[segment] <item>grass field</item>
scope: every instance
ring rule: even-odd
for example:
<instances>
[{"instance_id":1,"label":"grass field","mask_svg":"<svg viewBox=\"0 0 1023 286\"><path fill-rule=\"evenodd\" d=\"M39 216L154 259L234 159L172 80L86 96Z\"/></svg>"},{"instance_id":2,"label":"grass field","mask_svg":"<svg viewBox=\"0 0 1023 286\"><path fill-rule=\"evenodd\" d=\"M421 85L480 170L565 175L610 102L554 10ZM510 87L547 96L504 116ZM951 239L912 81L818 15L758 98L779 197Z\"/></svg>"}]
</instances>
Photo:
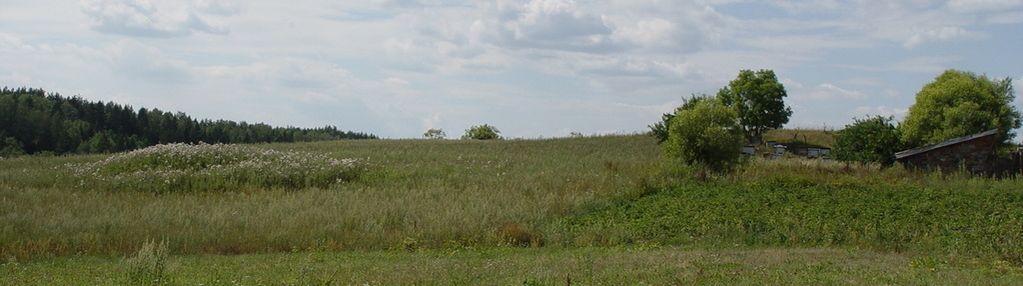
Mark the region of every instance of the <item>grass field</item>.
<instances>
[{"instance_id":1,"label":"grass field","mask_svg":"<svg viewBox=\"0 0 1023 286\"><path fill-rule=\"evenodd\" d=\"M168 262L167 273L161 282L182 285L549 285L689 285L695 284L738 285L845 285L854 284L879 285L1018 285L1023 277L1023 271L1005 264L973 261L952 261L929 257L910 257L903 255L860 250L787 248L783 249L715 249L693 250L671 248L639 249L611 248L537 249L505 248L432 250L412 253L389 251L314 252L235 255L197 255L173 257ZM121 285L130 283L122 259L101 257L71 257L54 259L39 259L29 263L8 263L0 266L0 282L15 285Z\"/></svg>"},{"instance_id":2,"label":"grass field","mask_svg":"<svg viewBox=\"0 0 1023 286\"><path fill-rule=\"evenodd\" d=\"M198 157L196 171L172 178L185 181L189 188L131 188L118 182L129 176L111 175L104 180L83 179L73 168L112 158L107 155L60 157L23 157L0 161L0 284L123 284L141 261L158 261L161 281L187 285L314 284L497 284L560 285L571 279L578 284L680 284L703 283L751 284L791 282L801 284L1019 284L1023 259L1023 181L909 172L901 169L802 160L750 161L734 174L703 177L663 161L654 139L640 135L561 139L488 141L402 140L346 141L252 146L318 157L356 160L359 173L338 181L307 166L296 166L279 181L253 181L251 172L271 172L282 167L237 168L230 172L207 172L211 161ZM167 260L127 259L151 240L166 243ZM125 174L150 174L151 164L128 163ZM252 164L227 160L225 164Z\"/></svg>"}]
</instances>

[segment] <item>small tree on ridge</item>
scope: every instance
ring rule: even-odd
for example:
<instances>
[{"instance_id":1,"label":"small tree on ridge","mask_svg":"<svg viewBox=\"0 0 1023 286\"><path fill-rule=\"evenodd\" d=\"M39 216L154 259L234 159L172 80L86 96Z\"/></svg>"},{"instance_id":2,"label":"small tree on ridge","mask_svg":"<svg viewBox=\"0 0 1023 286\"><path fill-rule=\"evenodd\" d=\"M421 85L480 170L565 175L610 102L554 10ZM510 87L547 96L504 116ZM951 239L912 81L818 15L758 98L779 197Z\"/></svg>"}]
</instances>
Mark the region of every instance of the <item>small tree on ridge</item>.
<instances>
[{"instance_id":1,"label":"small tree on ridge","mask_svg":"<svg viewBox=\"0 0 1023 286\"><path fill-rule=\"evenodd\" d=\"M481 125L473 126L466 130L464 136L463 134L462 139L483 140L501 139L500 132L496 127L486 124Z\"/></svg>"},{"instance_id":2,"label":"small tree on ridge","mask_svg":"<svg viewBox=\"0 0 1023 286\"><path fill-rule=\"evenodd\" d=\"M755 72L750 70L742 70L736 78L718 92L718 97L724 104L733 108L737 111L740 125L750 143L758 144L763 141L763 134L768 130L780 128L789 121L792 111L783 101L787 94L784 86L780 83L772 70L760 70Z\"/></svg>"}]
</instances>

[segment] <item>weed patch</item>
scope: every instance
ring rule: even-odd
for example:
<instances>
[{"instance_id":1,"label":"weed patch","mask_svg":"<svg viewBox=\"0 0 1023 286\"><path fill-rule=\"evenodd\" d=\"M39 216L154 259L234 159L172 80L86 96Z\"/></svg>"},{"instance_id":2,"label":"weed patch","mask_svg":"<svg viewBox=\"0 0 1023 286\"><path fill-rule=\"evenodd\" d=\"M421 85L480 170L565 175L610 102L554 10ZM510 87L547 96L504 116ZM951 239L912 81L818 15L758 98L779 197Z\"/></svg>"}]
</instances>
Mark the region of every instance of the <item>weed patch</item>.
<instances>
[{"instance_id":1,"label":"weed patch","mask_svg":"<svg viewBox=\"0 0 1023 286\"><path fill-rule=\"evenodd\" d=\"M169 284L167 272L168 247L166 242L147 241L140 250L130 257L124 260L127 268L126 277L129 282L134 285L165 285Z\"/></svg>"},{"instance_id":2,"label":"weed patch","mask_svg":"<svg viewBox=\"0 0 1023 286\"><path fill-rule=\"evenodd\" d=\"M362 167L356 159L334 159L323 154L292 151L280 151L249 146L216 144L165 144L114 155L100 161L65 165L65 170L77 179L78 186L83 187L155 192L223 190L236 190L248 188L271 188L298 189L310 187L324 187L353 180L362 172Z\"/></svg>"}]
</instances>

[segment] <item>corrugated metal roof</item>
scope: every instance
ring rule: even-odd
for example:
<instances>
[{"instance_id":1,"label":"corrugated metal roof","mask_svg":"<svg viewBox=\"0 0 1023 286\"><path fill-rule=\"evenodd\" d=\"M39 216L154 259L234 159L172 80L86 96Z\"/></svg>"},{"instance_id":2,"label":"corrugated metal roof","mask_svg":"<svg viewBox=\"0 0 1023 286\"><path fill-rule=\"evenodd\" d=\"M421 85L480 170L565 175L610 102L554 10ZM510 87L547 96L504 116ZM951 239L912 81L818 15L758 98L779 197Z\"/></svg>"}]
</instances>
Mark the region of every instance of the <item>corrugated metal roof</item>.
<instances>
[{"instance_id":1,"label":"corrugated metal roof","mask_svg":"<svg viewBox=\"0 0 1023 286\"><path fill-rule=\"evenodd\" d=\"M902 151L895 153L896 159L900 159L937 149L961 143L989 136L997 135L999 129L993 129L981 133L955 138L931 145L913 149Z\"/></svg>"}]
</instances>

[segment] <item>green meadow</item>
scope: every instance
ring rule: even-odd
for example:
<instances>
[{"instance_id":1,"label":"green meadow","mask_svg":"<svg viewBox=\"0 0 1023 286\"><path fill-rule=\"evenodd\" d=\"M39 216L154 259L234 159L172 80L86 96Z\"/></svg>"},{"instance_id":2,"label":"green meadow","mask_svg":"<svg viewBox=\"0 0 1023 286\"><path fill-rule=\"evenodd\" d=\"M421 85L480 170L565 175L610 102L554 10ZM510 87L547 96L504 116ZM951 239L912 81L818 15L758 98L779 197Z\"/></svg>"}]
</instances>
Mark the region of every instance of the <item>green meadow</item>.
<instances>
[{"instance_id":1,"label":"green meadow","mask_svg":"<svg viewBox=\"0 0 1023 286\"><path fill-rule=\"evenodd\" d=\"M1016 178L992 179L959 174L919 173L902 169L799 159L747 160L736 172L725 175L703 173L665 161L653 137L641 135L529 140L353 140L259 145L157 146L128 153L72 156L26 156L0 160L0 284L91 285L156 284L181 285L358 285L453 284L469 285L716 284L955 284L1008 285L1023 283L1023 181ZM825 137L806 141L827 142Z\"/></svg>"}]
</instances>

